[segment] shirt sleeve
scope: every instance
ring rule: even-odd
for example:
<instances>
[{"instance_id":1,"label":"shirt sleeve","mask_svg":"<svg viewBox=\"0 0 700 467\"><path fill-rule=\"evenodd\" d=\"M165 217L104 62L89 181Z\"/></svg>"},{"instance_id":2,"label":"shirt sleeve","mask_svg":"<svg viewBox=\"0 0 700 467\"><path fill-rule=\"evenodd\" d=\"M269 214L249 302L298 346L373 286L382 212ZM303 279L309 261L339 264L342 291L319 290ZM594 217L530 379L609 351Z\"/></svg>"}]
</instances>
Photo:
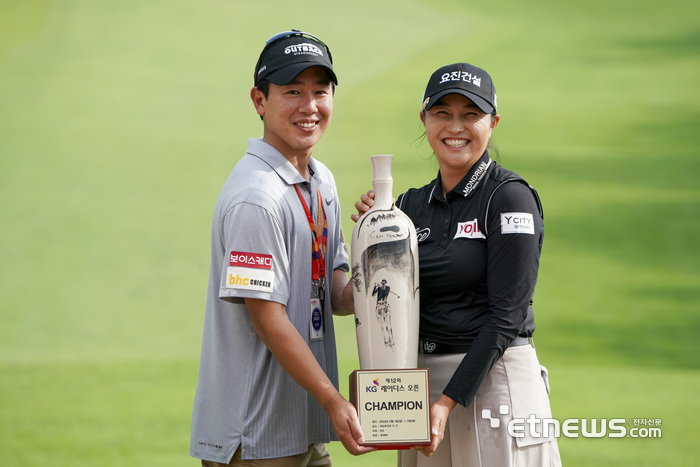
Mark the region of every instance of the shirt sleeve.
<instances>
[{"instance_id":1,"label":"shirt sleeve","mask_svg":"<svg viewBox=\"0 0 700 467\"><path fill-rule=\"evenodd\" d=\"M491 369L523 327L527 318L527 310L533 295L538 273L540 252L543 238L543 222L533 193L525 183L509 182L497 190L493 197L486 222L488 227L487 246L487 289L490 315L472 344L470 349L453 376L443 393L467 408Z\"/></svg>"},{"instance_id":2,"label":"shirt sleeve","mask_svg":"<svg viewBox=\"0 0 700 467\"><path fill-rule=\"evenodd\" d=\"M289 295L289 262L285 238L280 224L269 211L258 205L247 203L240 203L229 210L223 217L220 224L221 236L225 244L225 257L222 265L221 280L219 288L219 297L224 300L233 301L242 298L255 298L278 302L286 305Z\"/></svg>"}]
</instances>

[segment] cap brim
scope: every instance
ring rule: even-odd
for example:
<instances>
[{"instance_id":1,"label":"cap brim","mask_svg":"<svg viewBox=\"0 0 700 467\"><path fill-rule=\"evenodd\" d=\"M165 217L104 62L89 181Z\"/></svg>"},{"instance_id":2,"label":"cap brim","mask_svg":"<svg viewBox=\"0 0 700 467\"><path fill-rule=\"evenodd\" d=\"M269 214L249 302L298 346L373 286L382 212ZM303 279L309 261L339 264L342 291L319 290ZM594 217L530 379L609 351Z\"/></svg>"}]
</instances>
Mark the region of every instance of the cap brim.
<instances>
[{"instance_id":1,"label":"cap brim","mask_svg":"<svg viewBox=\"0 0 700 467\"><path fill-rule=\"evenodd\" d=\"M324 69L328 74L331 80L337 85L338 81L336 76L333 70L327 66L316 62L304 62L300 63L296 63L288 65L261 78L269 81L274 84L279 85L285 85L291 82L301 73L305 70L312 67L319 67Z\"/></svg>"},{"instance_id":2,"label":"cap brim","mask_svg":"<svg viewBox=\"0 0 700 467\"><path fill-rule=\"evenodd\" d=\"M482 98L474 94L464 90L458 89L449 89L438 93L433 96L430 96L430 101L424 110L429 110L439 99L447 95L452 94L459 94L464 96L471 100L475 104L485 113L490 114L495 111L494 107Z\"/></svg>"}]
</instances>

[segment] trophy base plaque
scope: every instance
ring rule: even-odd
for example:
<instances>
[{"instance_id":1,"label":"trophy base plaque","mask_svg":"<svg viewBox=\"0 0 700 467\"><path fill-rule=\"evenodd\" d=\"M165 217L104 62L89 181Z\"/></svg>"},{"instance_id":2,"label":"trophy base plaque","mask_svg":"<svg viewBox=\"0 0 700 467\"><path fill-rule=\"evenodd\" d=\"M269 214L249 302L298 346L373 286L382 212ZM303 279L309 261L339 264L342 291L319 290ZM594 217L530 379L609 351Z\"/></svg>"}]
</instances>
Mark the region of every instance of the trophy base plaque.
<instances>
[{"instance_id":1,"label":"trophy base plaque","mask_svg":"<svg viewBox=\"0 0 700 467\"><path fill-rule=\"evenodd\" d=\"M428 369L395 369L391 370L355 370L350 376L350 399L357 409L359 421L365 437L364 445L373 446L381 450L395 450L408 449L414 446L429 445L431 441L430 432L430 398Z\"/></svg>"}]
</instances>

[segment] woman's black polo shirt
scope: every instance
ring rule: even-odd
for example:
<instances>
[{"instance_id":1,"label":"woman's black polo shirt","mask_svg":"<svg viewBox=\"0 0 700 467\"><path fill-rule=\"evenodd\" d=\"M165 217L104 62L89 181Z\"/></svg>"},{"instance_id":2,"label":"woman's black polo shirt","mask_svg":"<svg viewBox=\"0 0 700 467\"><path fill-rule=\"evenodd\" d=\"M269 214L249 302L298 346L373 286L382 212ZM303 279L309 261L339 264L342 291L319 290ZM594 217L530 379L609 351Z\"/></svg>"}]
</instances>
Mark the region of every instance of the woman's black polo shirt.
<instances>
[{"instance_id":1,"label":"woman's black polo shirt","mask_svg":"<svg viewBox=\"0 0 700 467\"><path fill-rule=\"evenodd\" d=\"M530 304L536 282L543 236L543 224L540 204L536 192L518 175L501 167L485 152L457 186L443 197L440 176L422 188L408 190L397 199L397 206L411 218L416 228L419 245L420 275L420 351L426 353L468 353L443 393L467 407L493 365L517 336L531 336L535 327Z\"/></svg>"}]
</instances>

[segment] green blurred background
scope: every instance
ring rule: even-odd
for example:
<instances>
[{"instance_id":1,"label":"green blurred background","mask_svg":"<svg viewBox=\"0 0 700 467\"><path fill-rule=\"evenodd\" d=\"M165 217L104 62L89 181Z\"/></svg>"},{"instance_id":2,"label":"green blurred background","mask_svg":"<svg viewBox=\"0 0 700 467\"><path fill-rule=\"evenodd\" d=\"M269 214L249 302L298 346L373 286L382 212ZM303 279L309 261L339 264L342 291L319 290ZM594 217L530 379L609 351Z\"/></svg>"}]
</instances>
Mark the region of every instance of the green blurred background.
<instances>
[{"instance_id":1,"label":"green blurred background","mask_svg":"<svg viewBox=\"0 0 700 467\"><path fill-rule=\"evenodd\" d=\"M196 466L199 462L188 457L189 425L197 372L208 268L210 222L216 197L231 168L244 152L247 138L260 136L263 129L249 99L254 64L266 38L279 31L297 27L320 36L331 47L339 80L332 125L313 154L334 170L341 195L345 231L350 231L354 200L371 186L370 154L394 153L394 193L429 182L438 170L421 135L418 111L426 79L439 66L465 60L488 70L497 85L501 121L495 134L502 164L519 173L538 189L545 207L546 236L536 300L538 356L550 372L554 418L662 419L662 439L559 438L565 466L696 466L698 462L700 370L700 184L700 3L687 1L505 1L413 0L315 2L207 0L0 0L0 466ZM341 375L358 367L353 322L338 318ZM352 459L338 443L330 443L336 466L393 466L395 453L383 451Z\"/></svg>"}]
</instances>

